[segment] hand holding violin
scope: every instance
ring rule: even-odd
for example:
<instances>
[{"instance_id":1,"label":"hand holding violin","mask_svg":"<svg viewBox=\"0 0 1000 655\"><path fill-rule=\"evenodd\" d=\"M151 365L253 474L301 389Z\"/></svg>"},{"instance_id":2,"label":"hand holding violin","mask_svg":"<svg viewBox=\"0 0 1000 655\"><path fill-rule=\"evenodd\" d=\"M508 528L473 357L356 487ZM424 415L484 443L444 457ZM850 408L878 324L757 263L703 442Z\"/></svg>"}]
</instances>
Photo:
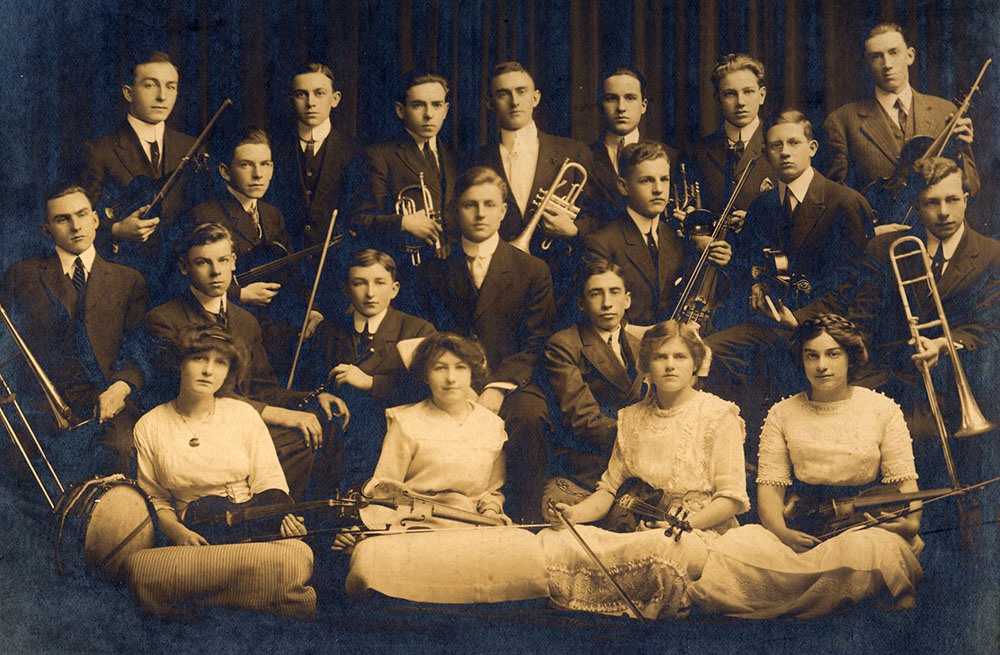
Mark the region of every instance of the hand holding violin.
<instances>
[{"instance_id":1,"label":"hand holding violin","mask_svg":"<svg viewBox=\"0 0 1000 655\"><path fill-rule=\"evenodd\" d=\"M160 221L158 217L145 219L139 218L151 207L147 205L138 209L122 220L112 224L111 229L113 240L120 241L145 242L155 231Z\"/></svg>"},{"instance_id":2,"label":"hand holding violin","mask_svg":"<svg viewBox=\"0 0 1000 655\"><path fill-rule=\"evenodd\" d=\"M278 295L281 285L277 283L263 282L257 282L248 285L240 289L240 302L257 307L265 307Z\"/></svg>"}]
</instances>

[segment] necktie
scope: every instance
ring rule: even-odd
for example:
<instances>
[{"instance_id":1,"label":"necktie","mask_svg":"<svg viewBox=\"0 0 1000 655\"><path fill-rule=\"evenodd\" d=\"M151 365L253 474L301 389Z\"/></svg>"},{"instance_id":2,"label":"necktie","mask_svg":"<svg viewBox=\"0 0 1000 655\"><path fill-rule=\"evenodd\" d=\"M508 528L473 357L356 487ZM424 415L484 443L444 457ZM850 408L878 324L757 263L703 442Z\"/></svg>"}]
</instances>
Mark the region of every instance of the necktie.
<instances>
[{"instance_id":1,"label":"necktie","mask_svg":"<svg viewBox=\"0 0 1000 655\"><path fill-rule=\"evenodd\" d=\"M740 139L732 146L734 156L737 163L741 159L745 151L745 143Z\"/></svg>"},{"instance_id":2,"label":"necktie","mask_svg":"<svg viewBox=\"0 0 1000 655\"><path fill-rule=\"evenodd\" d=\"M365 356L371 345L373 338L373 336L369 330L368 322L366 322L362 331L357 333L357 355L359 359Z\"/></svg>"},{"instance_id":3,"label":"necktie","mask_svg":"<svg viewBox=\"0 0 1000 655\"><path fill-rule=\"evenodd\" d=\"M608 345L611 350L615 355L618 361L624 366L626 366L626 363L624 359L620 348L616 350L615 343L613 334L609 334L608 339Z\"/></svg>"},{"instance_id":4,"label":"necktie","mask_svg":"<svg viewBox=\"0 0 1000 655\"><path fill-rule=\"evenodd\" d=\"M907 127L907 114L902 102L898 97L895 104L897 110L898 122L902 137L905 139Z\"/></svg>"},{"instance_id":5,"label":"necktie","mask_svg":"<svg viewBox=\"0 0 1000 655\"><path fill-rule=\"evenodd\" d=\"M304 151L305 162L307 166L311 163L315 155L315 151L314 146L315 142L312 138L302 141L306 144Z\"/></svg>"},{"instance_id":6,"label":"necktie","mask_svg":"<svg viewBox=\"0 0 1000 655\"><path fill-rule=\"evenodd\" d=\"M783 232L782 236L784 240L783 246L787 249L791 238L794 220L793 221L794 211L792 205L792 193L790 189L786 187L785 191L785 195L782 207L783 223Z\"/></svg>"},{"instance_id":7,"label":"necktie","mask_svg":"<svg viewBox=\"0 0 1000 655\"><path fill-rule=\"evenodd\" d=\"M220 300L219 310L217 314L215 314L215 318L218 323L224 326L227 324L227 317L226 315L224 301Z\"/></svg>"},{"instance_id":8,"label":"necktie","mask_svg":"<svg viewBox=\"0 0 1000 655\"><path fill-rule=\"evenodd\" d=\"M625 146L625 139L623 136L619 141L617 147L615 151L615 155L612 162L615 172L618 173L619 171L619 159Z\"/></svg>"},{"instance_id":9,"label":"necktie","mask_svg":"<svg viewBox=\"0 0 1000 655\"><path fill-rule=\"evenodd\" d=\"M486 274L486 258L474 255L468 255L467 259L469 266L470 274L474 285L477 291L481 288Z\"/></svg>"},{"instance_id":10,"label":"necktie","mask_svg":"<svg viewBox=\"0 0 1000 655\"><path fill-rule=\"evenodd\" d=\"M429 140L424 143L422 150L424 158L427 162L429 169L433 172L435 176L439 176L439 169L436 155L429 145Z\"/></svg>"},{"instance_id":11,"label":"necktie","mask_svg":"<svg viewBox=\"0 0 1000 655\"><path fill-rule=\"evenodd\" d=\"M154 174L159 175L160 171L160 150L156 140L149 142L150 161Z\"/></svg>"},{"instance_id":12,"label":"necktie","mask_svg":"<svg viewBox=\"0 0 1000 655\"><path fill-rule=\"evenodd\" d=\"M262 226L258 206L256 202L252 203L250 213L253 220L256 231L257 239L263 239Z\"/></svg>"},{"instance_id":13,"label":"necktie","mask_svg":"<svg viewBox=\"0 0 1000 655\"><path fill-rule=\"evenodd\" d=\"M73 274L72 277L72 283L78 294L82 294L86 286L86 272L81 258L78 256L75 261Z\"/></svg>"},{"instance_id":14,"label":"necktie","mask_svg":"<svg viewBox=\"0 0 1000 655\"><path fill-rule=\"evenodd\" d=\"M939 281L942 275L944 266L948 260L944 257L943 248L943 243L939 243L937 250L932 259L931 268L935 281Z\"/></svg>"},{"instance_id":15,"label":"necktie","mask_svg":"<svg viewBox=\"0 0 1000 655\"><path fill-rule=\"evenodd\" d=\"M655 270L658 268L658 248L654 237L652 227L645 236L649 253Z\"/></svg>"}]
</instances>

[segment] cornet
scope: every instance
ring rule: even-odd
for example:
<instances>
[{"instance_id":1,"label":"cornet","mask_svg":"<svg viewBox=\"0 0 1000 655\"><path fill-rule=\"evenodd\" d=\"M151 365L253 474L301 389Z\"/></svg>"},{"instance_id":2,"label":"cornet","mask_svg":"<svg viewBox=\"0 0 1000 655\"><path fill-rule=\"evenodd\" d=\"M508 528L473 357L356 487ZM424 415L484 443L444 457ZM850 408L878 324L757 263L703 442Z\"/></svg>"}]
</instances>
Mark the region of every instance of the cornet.
<instances>
[{"instance_id":1,"label":"cornet","mask_svg":"<svg viewBox=\"0 0 1000 655\"><path fill-rule=\"evenodd\" d=\"M917 352L925 350L920 339L920 330L939 327L945 340L948 353L951 359L961 408L961 425L954 435L957 439L990 431L996 428L981 412L972 393L958 356L931 267L931 262L923 242L915 236L904 236L891 243L889 254L907 322ZM920 367L931 411L935 419L949 475L954 486L959 484L948 441L948 435L938 403L929 367L922 361ZM907 287L924 281L934 303L937 317L922 323L919 317L912 312L907 292ZM900 270L899 261L912 257L919 257L922 264L922 273L908 279L904 278ZM913 248L904 252L898 250L905 244L911 244Z\"/></svg>"},{"instance_id":2,"label":"cornet","mask_svg":"<svg viewBox=\"0 0 1000 655\"><path fill-rule=\"evenodd\" d=\"M565 210L575 215L579 213L579 208L574 205L587 181L588 175L586 169L581 165L566 158L548 189L541 189L535 197L532 203L534 211L530 220L523 230L510 244L526 253L530 253L530 245L534 232L547 209L551 206ZM559 196L555 194L563 185L567 184L566 175L570 169L578 171L582 178L579 182L571 183L565 195ZM552 244L552 238L545 237L541 244L542 250L548 250Z\"/></svg>"},{"instance_id":3,"label":"cornet","mask_svg":"<svg viewBox=\"0 0 1000 655\"><path fill-rule=\"evenodd\" d=\"M419 211L417 199L413 196L419 193L420 203L429 216L440 228L442 224L440 211L434 210L433 199L424 180L424 175L422 171L419 175L419 183L401 189L398 194L395 205L395 213L403 215L413 214ZM411 264L418 267L421 263L421 256L420 251L428 245L424 242L405 244L402 250L410 254ZM435 240L434 250L438 251L441 247L440 240Z\"/></svg>"}]
</instances>

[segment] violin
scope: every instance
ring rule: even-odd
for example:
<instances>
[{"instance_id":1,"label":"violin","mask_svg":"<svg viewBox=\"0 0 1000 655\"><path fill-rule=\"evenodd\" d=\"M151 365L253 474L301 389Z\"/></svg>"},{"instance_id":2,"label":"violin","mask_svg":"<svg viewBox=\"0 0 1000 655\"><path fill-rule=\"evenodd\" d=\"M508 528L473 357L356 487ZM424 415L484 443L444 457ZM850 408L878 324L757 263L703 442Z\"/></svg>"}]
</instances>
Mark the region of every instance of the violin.
<instances>
[{"instance_id":1,"label":"violin","mask_svg":"<svg viewBox=\"0 0 1000 655\"><path fill-rule=\"evenodd\" d=\"M751 277L758 281L776 283L780 291L779 296L786 307L793 308L798 308L808 303L814 291L812 283L803 275L790 272L790 263L787 255L778 249L764 248L762 252L762 264L752 266L751 271Z\"/></svg>"},{"instance_id":2,"label":"violin","mask_svg":"<svg viewBox=\"0 0 1000 655\"><path fill-rule=\"evenodd\" d=\"M634 477L625 480L618 490L614 503L599 526L605 530L622 533L635 532L642 521L658 521L670 524L665 531L665 535L679 541L682 534L693 530L686 518L688 513L681 503L674 505L674 501L680 499L668 494L662 489L655 488L639 478Z\"/></svg>"},{"instance_id":3,"label":"violin","mask_svg":"<svg viewBox=\"0 0 1000 655\"><path fill-rule=\"evenodd\" d=\"M239 265L249 260L249 268L234 275L234 279L239 287L244 287L257 282L267 281L272 282L281 281L275 278L275 274L285 268L321 251L324 247L323 242L313 245L296 252L290 253L286 247L277 241L259 244L247 256L238 260ZM343 239L343 233L331 237L327 246L333 246L339 244Z\"/></svg>"},{"instance_id":4,"label":"violin","mask_svg":"<svg viewBox=\"0 0 1000 655\"><path fill-rule=\"evenodd\" d=\"M840 498L824 498L820 496L802 496L792 493L786 499L783 515L788 527L821 538L838 534L849 528L869 521L865 514L870 513L877 508L880 513L896 513L902 515L912 501L934 498L951 493L952 489L933 489L907 493L903 493L891 488L874 487L865 490L855 496Z\"/></svg>"},{"instance_id":5,"label":"violin","mask_svg":"<svg viewBox=\"0 0 1000 655\"><path fill-rule=\"evenodd\" d=\"M269 489L242 503L237 503L221 496L205 496L189 503L184 513L182 523L205 538L210 544L237 543L278 538L283 517L292 513L329 508L334 509L334 517L345 524L357 521L359 503L353 498L336 498L300 503L293 502L289 496L280 490Z\"/></svg>"},{"instance_id":6,"label":"violin","mask_svg":"<svg viewBox=\"0 0 1000 655\"><path fill-rule=\"evenodd\" d=\"M920 158L947 156L956 158L948 149L957 124L969 110L973 96L978 91L984 75L993 59L986 59L973 85L952 116L935 138L925 135L918 135L910 138L903 145L899 159L894 170L890 175L873 181L862 190L862 194L876 213L876 223L881 224L893 224L908 225L913 211L912 204L917 194L908 184L910 172L914 163Z\"/></svg>"},{"instance_id":7,"label":"violin","mask_svg":"<svg viewBox=\"0 0 1000 655\"><path fill-rule=\"evenodd\" d=\"M431 496L415 493L396 481L372 479L363 486L359 497L360 501L359 516L361 523L370 530L388 529L392 526L407 529L430 529L453 521L478 526L505 526L506 522L498 516L488 516L442 503Z\"/></svg>"}]
</instances>

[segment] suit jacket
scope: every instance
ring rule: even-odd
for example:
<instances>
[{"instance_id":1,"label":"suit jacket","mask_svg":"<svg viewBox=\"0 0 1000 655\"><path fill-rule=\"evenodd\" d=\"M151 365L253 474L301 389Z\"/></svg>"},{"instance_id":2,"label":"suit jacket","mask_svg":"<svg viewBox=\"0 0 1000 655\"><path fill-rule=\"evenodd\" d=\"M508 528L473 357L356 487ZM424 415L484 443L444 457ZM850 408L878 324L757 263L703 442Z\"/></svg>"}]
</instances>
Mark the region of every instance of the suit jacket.
<instances>
[{"instance_id":1,"label":"suit jacket","mask_svg":"<svg viewBox=\"0 0 1000 655\"><path fill-rule=\"evenodd\" d=\"M595 212L604 226L625 210L625 198L619 193L617 185L618 175L610 159L604 140L600 138L589 145L593 163L592 168L588 169L590 176L588 180ZM676 149L666 145L666 149L671 165L671 180L676 183L679 179L678 175L680 160L680 152Z\"/></svg>"},{"instance_id":2,"label":"suit jacket","mask_svg":"<svg viewBox=\"0 0 1000 655\"><path fill-rule=\"evenodd\" d=\"M410 377L397 349L399 341L429 336L435 332L434 326L423 319L389 307L385 316L372 338L371 346L367 354L358 362L352 311L321 323L314 336L312 345L318 352L312 364L313 372L312 386L318 386L326 381L328 372L340 363L354 363L367 374L373 376L373 386L369 393L372 399L384 407L414 402L420 398L411 399L416 380Z\"/></svg>"},{"instance_id":3,"label":"suit jacket","mask_svg":"<svg viewBox=\"0 0 1000 655\"><path fill-rule=\"evenodd\" d=\"M725 176L728 141L724 126L720 129L703 138L694 145L691 156L692 176L688 182L696 181L700 183L703 208L719 213L724 209L729 199L725 192L726 183ZM756 159L756 163L735 202L734 209L747 210L752 202L764 192L777 185L778 179L765 154L763 124L753 134L746 144L743 155L734 167L733 180L734 185L751 161Z\"/></svg>"},{"instance_id":4,"label":"suit jacket","mask_svg":"<svg viewBox=\"0 0 1000 655\"><path fill-rule=\"evenodd\" d=\"M119 379L136 388L142 387L144 379L137 356L135 339L148 305L148 291L142 276L134 269L108 262L98 255L90 271L83 301L83 317L85 340L76 338L78 310L75 288L63 271L58 256L25 260L14 264L6 274L3 287L3 306L8 308L16 328L56 386L63 390L82 382L103 390Z\"/></svg>"},{"instance_id":5,"label":"suit jacket","mask_svg":"<svg viewBox=\"0 0 1000 655\"><path fill-rule=\"evenodd\" d=\"M306 394L302 392L286 390L278 381L263 345L261 329L256 318L236 303L228 302L227 307L227 329L235 340L243 345L248 355L248 360L240 375L228 379L222 390L223 395L247 400L260 412L268 405L290 408ZM148 371L155 371L160 378L169 377L164 375L168 370L165 355L176 340L181 330L191 327L216 324L216 318L208 313L189 290L182 295L149 311L144 320L144 330L147 343L145 363ZM158 389L153 402L162 402L178 393L175 389Z\"/></svg>"},{"instance_id":6,"label":"suit jacket","mask_svg":"<svg viewBox=\"0 0 1000 655\"><path fill-rule=\"evenodd\" d=\"M634 368L639 349L639 339L623 330L623 354L632 366L630 370L621 364L609 346L590 323L586 321L556 333L549 339L544 352L548 387L560 411L552 416L562 415L563 434L557 447L564 473L589 488L593 487L606 468L617 433L616 411L639 400L642 383Z\"/></svg>"},{"instance_id":7,"label":"suit jacket","mask_svg":"<svg viewBox=\"0 0 1000 655\"><path fill-rule=\"evenodd\" d=\"M457 172L457 161L453 152L438 139L439 173L433 170L411 136L405 132L396 138L370 146L364 150L361 182L352 197L350 215L352 230L368 245L384 250L398 250L405 243L415 243L415 239L400 233L401 215L395 211L396 198L402 189L419 184L419 176L422 172L436 211L442 212L442 216L447 216L445 209L452 200ZM446 226L451 241L459 237L456 225Z\"/></svg>"},{"instance_id":8,"label":"suit jacket","mask_svg":"<svg viewBox=\"0 0 1000 655\"><path fill-rule=\"evenodd\" d=\"M136 133L127 122L114 132L85 143L83 156L84 166L78 181L85 190L89 199L96 205L105 193L118 197L136 177L143 176L164 181L176 169L195 142L195 138L168 128L164 130L162 160L162 175L154 172ZM121 243L123 255L130 254L156 261L161 251L161 236L185 210L192 206L187 180L182 176L164 199L160 208L152 210L153 215L161 218L161 224L146 243ZM99 211L101 218L100 244L110 242L111 219ZM122 208L117 218L126 218ZM112 203L122 198L112 197Z\"/></svg>"},{"instance_id":9,"label":"suit jacket","mask_svg":"<svg viewBox=\"0 0 1000 655\"><path fill-rule=\"evenodd\" d=\"M969 354L965 360L995 357L987 351L983 354L971 354L990 346L996 347L1000 338L1000 242L977 233L966 224L963 236L937 284L940 297L953 339ZM896 280L889 259L890 246L900 236L899 232L875 236L865 250L861 281L848 316L859 323L868 336L873 363L876 367L894 371L898 377L915 380L919 375L910 358L914 349L907 342L911 337L904 314ZM913 291L909 294L912 310L923 323L937 316L932 300L921 282L910 287ZM900 262L901 273L909 279L923 273L917 258L906 258ZM912 229L912 234L926 241L926 233L922 225ZM940 331L924 330L921 334L932 338L940 335ZM901 247L900 252L907 252L909 247Z\"/></svg>"},{"instance_id":10,"label":"suit jacket","mask_svg":"<svg viewBox=\"0 0 1000 655\"><path fill-rule=\"evenodd\" d=\"M623 212L609 225L588 237L585 242L587 256L600 258L617 263L622 268L627 288L631 295L632 301L626 315L631 323L649 325L669 318L675 303L676 281L684 271L685 249L684 243L661 217L657 234L658 242L658 262L655 268L644 236L627 213Z\"/></svg>"},{"instance_id":11,"label":"suit jacket","mask_svg":"<svg viewBox=\"0 0 1000 655\"><path fill-rule=\"evenodd\" d=\"M274 148L275 176L272 186L274 190L274 202L283 211L294 246L298 249L323 242L333 210L338 209L337 225L342 228L348 224L347 212L350 188L353 182L351 167L360 150L355 140L333 128L317 154L322 158L314 193L308 186L298 134L294 132L277 141ZM335 234L347 231L335 227Z\"/></svg>"},{"instance_id":12,"label":"suit jacket","mask_svg":"<svg viewBox=\"0 0 1000 655\"><path fill-rule=\"evenodd\" d=\"M861 195L848 187L832 182L816 172L804 198L795 209L790 242L783 232L783 212L777 187L754 200L747 213L746 226L734 243L734 270L740 282L734 291L734 295L746 297L755 281L751 274L752 267L763 263L762 248L780 249L789 258L789 272L804 276L815 288L806 305L797 309L790 307L799 321L821 312L843 313L848 299L856 286L862 255L871 232L872 210Z\"/></svg>"},{"instance_id":13,"label":"suit jacket","mask_svg":"<svg viewBox=\"0 0 1000 655\"><path fill-rule=\"evenodd\" d=\"M277 207L261 200L257 204L261 223L262 237L258 237L253 218L231 193L226 192L221 195L195 206L190 212L190 222L194 225L211 222L220 223L230 230L234 237L234 250L238 257L243 257L262 243L280 243L286 251L291 252L292 246L283 215Z\"/></svg>"},{"instance_id":14,"label":"suit jacket","mask_svg":"<svg viewBox=\"0 0 1000 655\"><path fill-rule=\"evenodd\" d=\"M544 262L513 247L501 240L491 260L490 265L478 294L473 285L462 247L454 247L446 260L432 259L425 261L420 270L422 316L430 320L438 329L478 338L484 347L492 373L488 382L508 382L522 388L532 380L535 366L552 329L554 311L551 276Z\"/></svg>"},{"instance_id":15,"label":"suit jacket","mask_svg":"<svg viewBox=\"0 0 1000 655\"><path fill-rule=\"evenodd\" d=\"M582 165L589 173L594 169L590 151L586 145L580 141L551 135L538 131L539 147L535 173L528 207L540 190L550 186L565 159ZM472 165L487 166L495 170L508 185L507 210L499 231L503 240L510 241L520 234L531 216L523 217L516 201L510 191L510 185L503 166L499 144L495 143L481 148L476 152L472 160ZM580 196L581 214L576 219L581 238L596 228L596 218L589 212L582 211L592 197L591 183L584 186ZM534 239L542 239L539 235Z\"/></svg>"},{"instance_id":16,"label":"suit jacket","mask_svg":"<svg viewBox=\"0 0 1000 655\"><path fill-rule=\"evenodd\" d=\"M900 159L901 145L892 131L892 124L875 98L871 98L850 103L837 109L828 116L824 124L827 143L827 176L834 181L844 183L858 190L864 190L870 183L893 173ZM956 111L955 105L947 100L913 91L912 113L914 134L935 137L946 124L948 116ZM957 150L960 161L966 172L968 184L973 195L980 189L980 179L971 148L964 145Z\"/></svg>"}]
</instances>

